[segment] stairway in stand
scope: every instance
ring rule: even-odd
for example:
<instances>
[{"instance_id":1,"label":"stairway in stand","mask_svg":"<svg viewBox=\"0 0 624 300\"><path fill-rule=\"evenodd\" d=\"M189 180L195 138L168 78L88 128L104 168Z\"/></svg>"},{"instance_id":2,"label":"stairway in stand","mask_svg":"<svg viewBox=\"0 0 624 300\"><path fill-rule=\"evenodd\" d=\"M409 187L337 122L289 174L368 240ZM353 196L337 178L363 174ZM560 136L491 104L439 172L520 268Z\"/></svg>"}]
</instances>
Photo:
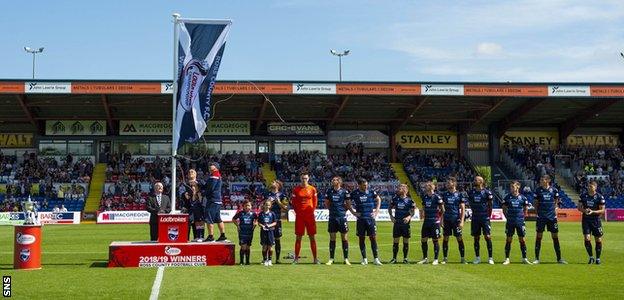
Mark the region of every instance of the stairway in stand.
<instances>
[{"instance_id":1,"label":"stairway in stand","mask_svg":"<svg viewBox=\"0 0 624 300\"><path fill-rule=\"evenodd\" d=\"M415 188L412 184L407 174L404 169L404 167L402 163L391 163L391 165L393 169L398 180L402 183L406 183L408 186L409 190L409 194L414 201L417 206L417 207L422 208L422 200L419 194Z\"/></svg>"},{"instance_id":2,"label":"stairway in stand","mask_svg":"<svg viewBox=\"0 0 624 300\"><path fill-rule=\"evenodd\" d=\"M264 163L262 166L262 174L265 181L265 186L268 190L268 188L272 181L275 181L273 180L277 179L277 175L275 171L270 169L272 168L271 167L269 163Z\"/></svg>"},{"instance_id":3,"label":"stairway in stand","mask_svg":"<svg viewBox=\"0 0 624 300\"><path fill-rule=\"evenodd\" d=\"M572 201L576 203L580 200L580 196L574 187L570 186L566 180L560 175L559 174L555 174L555 179L556 183L558 183L561 189Z\"/></svg>"},{"instance_id":4,"label":"stairway in stand","mask_svg":"<svg viewBox=\"0 0 624 300\"><path fill-rule=\"evenodd\" d=\"M95 165L95 166L91 182L89 186L89 193L85 205L84 211L86 212L93 213L97 211L99 207L106 179L106 175L105 174L107 165L104 163L99 163Z\"/></svg>"}]
</instances>

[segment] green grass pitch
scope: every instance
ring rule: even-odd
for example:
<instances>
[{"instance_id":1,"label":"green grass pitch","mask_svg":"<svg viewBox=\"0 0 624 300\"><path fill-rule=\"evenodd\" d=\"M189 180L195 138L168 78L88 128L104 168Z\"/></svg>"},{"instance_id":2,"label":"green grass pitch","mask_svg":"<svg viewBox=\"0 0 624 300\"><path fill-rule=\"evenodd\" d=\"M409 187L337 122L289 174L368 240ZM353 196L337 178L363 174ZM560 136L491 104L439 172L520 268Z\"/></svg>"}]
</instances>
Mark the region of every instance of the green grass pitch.
<instances>
[{"instance_id":1,"label":"green grass pitch","mask_svg":"<svg viewBox=\"0 0 624 300\"><path fill-rule=\"evenodd\" d=\"M311 264L311 253L306 239L302 248L303 263L295 266L288 264L265 267L260 265L261 257L258 230L252 248L252 266L199 267L191 268L165 268L160 294L160 298L236 299L243 296L249 299L300 298L410 298L436 296L445 298L490 297L521 298L568 298L621 299L624 295L624 223L604 223L605 236L602 265L588 265L579 223L560 223L562 252L569 265L554 265L555 258L550 237L546 233L542 248L542 264L533 266L521 265L519 245L516 238L512 246L512 265L504 266L504 223L493 223L494 257L497 265L460 265L456 241L451 240L449 253L451 264L434 266L430 265L359 265L360 255L354 231L350 236L350 254L352 266L342 265L342 250L338 242L336 254L337 264L330 266ZM0 270L3 275L12 275L13 299L86 299L149 299L157 269L122 268L107 269L108 246L111 241L144 240L148 235L148 225L50 225L43 228L43 269L36 271L12 271L12 227L0 226ZM384 263L390 259L392 252L391 223L378 223L380 257ZM414 263L422 256L419 239L421 223L412 223L412 236L409 259ZM325 223L319 223L318 245L320 257L324 263L328 257L328 236ZM293 223L285 223L282 257L294 248ZM528 224L528 257L533 259L534 223ZM471 237L466 237L466 256L470 261L474 258ZM229 239L237 243L237 235L233 225L227 224ZM484 258L487 253L482 239L481 254ZM369 259L373 256L367 240ZM433 251L430 241L430 258Z\"/></svg>"}]
</instances>

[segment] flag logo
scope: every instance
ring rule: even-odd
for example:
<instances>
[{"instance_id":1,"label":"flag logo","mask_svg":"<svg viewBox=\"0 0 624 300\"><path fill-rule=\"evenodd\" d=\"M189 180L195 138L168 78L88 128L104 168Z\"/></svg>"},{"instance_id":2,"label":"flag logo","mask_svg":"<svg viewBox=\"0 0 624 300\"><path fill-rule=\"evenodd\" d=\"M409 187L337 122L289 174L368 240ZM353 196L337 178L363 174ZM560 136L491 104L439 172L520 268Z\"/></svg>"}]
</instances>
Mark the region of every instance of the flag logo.
<instances>
[{"instance_id":1,"label":"flag logo","mask_svg":"<svg viewBox=\"0 0 624 300\"><path fill-rule=\"evenodd\" d=\"M174 124L173 146L178 149L186 142L193 143L200 139L207 127L207 123L211 116L212 106L211 95L215 84L231 23L229 20L223 21L188 19L177 19L176 28L179 38L176 42L178 55L176 59L177 80L177 103Z\"/></svg>"}]
</instances>

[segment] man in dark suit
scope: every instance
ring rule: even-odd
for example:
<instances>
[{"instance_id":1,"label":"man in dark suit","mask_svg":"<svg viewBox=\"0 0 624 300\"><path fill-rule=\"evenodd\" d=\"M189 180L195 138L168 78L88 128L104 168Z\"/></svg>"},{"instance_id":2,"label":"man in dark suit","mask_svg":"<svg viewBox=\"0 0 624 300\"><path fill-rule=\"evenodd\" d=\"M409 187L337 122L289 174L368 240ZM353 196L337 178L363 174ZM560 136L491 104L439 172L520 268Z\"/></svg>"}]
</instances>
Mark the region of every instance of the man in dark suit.
<instances>
[{"instance_id":1,"label":"man in dark suit","mask_svg":"<svg viewBox=\"0 0 624 300\"><path fill-rule=\"evenodd\" d=\"M171 201L169 196L163 194L163 183L157 182L154 186L154 195L149 197L147 204L147 210L150 214L150 218L149 222L150 228L150 237L151 241L157 241L158 237L158 213L170 213L171 209Z\"/></svg>"}]
</instances>

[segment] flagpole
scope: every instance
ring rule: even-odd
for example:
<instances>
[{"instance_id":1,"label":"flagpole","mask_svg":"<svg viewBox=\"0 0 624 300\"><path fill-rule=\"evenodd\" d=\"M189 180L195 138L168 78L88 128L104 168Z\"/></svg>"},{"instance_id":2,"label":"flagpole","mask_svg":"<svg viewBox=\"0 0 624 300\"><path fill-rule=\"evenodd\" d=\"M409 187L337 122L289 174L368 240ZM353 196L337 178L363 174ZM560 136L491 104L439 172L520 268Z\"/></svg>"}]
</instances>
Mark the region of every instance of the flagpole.
<instances>
[{"instance_id":1,"label":"flagpole","mask_svg":"<svg viewBox=\"0 0 624 300\"><path fill-rule=\"evenodd\" d=\"M177 144L174 144L175 141L176 125L177 93L178 93L178 50L179 46L178 23L180 17L180 13L174 13L173 15L174 30L173 73L173 82L172 89L173 87L172 110L172 162L171 166L172 170L171 187L171 213L176 213L176 200L177 192L176 194L177 174Z\"/></svg>"}]
</instances>

